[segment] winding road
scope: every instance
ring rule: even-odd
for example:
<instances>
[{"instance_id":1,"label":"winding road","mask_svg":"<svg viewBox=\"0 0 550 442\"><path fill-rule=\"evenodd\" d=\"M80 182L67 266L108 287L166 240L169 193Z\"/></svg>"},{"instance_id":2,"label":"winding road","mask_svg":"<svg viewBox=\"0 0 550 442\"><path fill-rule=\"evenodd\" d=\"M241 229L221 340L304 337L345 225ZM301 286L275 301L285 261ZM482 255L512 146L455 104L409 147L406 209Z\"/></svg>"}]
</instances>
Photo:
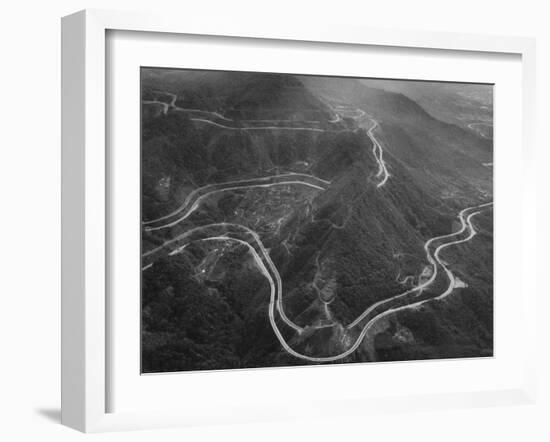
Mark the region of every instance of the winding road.
<instances>
[{"instance_id":1,"label":"winding road","mask_svg":"<svg viewBox=\"0 0 550 442\"><path fill-rule=\"evenodd\" d=\"M164 255L166 251L175 248L181 250L188 244L194 241L217 240L232 240L247 246L251 251L256 263L268 280L271 288L269 315L272 328L284 349L290 354L301 359L317 363L337 361L350 355L359 347L366 334L376 321L392 313L402 310L416 307L431 300L445 298L455 289L455 278L448 265L440 259L441 252L448 247L470 241L477 233L472 223L472 218L494 203L490 202L463 209L458 216L462 227L455 232L430 238L424 245L427 259L433 269L431 277L423 283L391 298L380 301L367 308L360 316L345 328L349 333L354 334L353 328L360 326L360 330L356 339L346 351L336 355L321 357L314 357L300 353L290 347L278 328L274 316L275 306L283 321L300 335L305 330L290 320L284 312L282 280L278 271L257 233L242 225L227 223L218 223L194 228L150 251L143 254L143 269L150 267L155 260ZM443 292L419 301L414 300L418 293L430 287L436 280L442 271L449 283ZM367 319L366 325L359 326Z\"/></svg>"},{"instance_id":2,"label":"winding road","mask_svg":"<svg viewBox=\"0 0 550 442\"><path fill-rule=\"evenodd\" d=\"M148 105L156 105L161 106L165 115L171 110L177 112L182 112L202 115L211 117L215 119L223 120L225 124L205 118L190 117L190 120L196 123L208 124L220 128L230 130L260 131L269 130L307 131L314 132L329 132L333 131L316 127L292 126L280 126L276 125L262 126L230 126L229 123L236 123L236 121L223 115L218 112L191 108L184 108L180 107L175 104L178 98L176 94L165 92L156 91L155 93L157 96L154 100L143 100L142 103ZM288 123L294 121L290 120L242 120L238 123L250 123L283 122ZM165 95L170 97L170 102L160 101L157 95ZM319 125L320 121L302 121L299 123L306 124ZM327 121L330 123L336 123L341 120L337 119Z\"/></svg>"},{"instance_id":3,"label":"winding road","mask_svg":"<svg viewBox=\"0 0 550 442\"><path fill-rule=\"evenodd\" d=\"M379 127L379 123L373 117L363 110L359 108L344 106L335 106L328 103L327 104L336 116L336 118L330 122L336 122L341 120L340 113L348 114L357 124L366 117L372 123L371 127L367 130L367 134L373 145L372 153L378 164L378 171L376 175L380 180L377 186L379 188L384 186L390 177L384 157L384 150L379 140L375 137L374 132Z\"/></svg>"},{"instance_id":4,"label":"winding road","mask_svg":"<svg viewBox=\"0 0 550 442\"><path fill-rule=\"evenodd\" d=\"M369 116L369 118L373 124L367 133L373 144L373 154L375 158L378 163L379 169L375 177L381 177L381 181L377 185L379 188L385 185L390 175L387 170L386 164L383 158L383 149L380 143L376 138L372 132L378 127L379 127L378 122Z\"/></svg>"},{"instance_id":5,"label":"winding road","mask_svg":"<svg viewBox=\"0 0 550 442\"><path fill-rule=\"evenodd\" d=\"M484 208L491 206L494 202L490 202L475 206L469 207L461 211L458 216L461 226L458 231L443 235L434 237L428 240L424 245L427 260L431 266L432 270L430 278L424 282L406 291L391 298L377 302L364 311L357 319L347 327L352 328L359 324L371 313L380 307L385 306L409 295L425 289L432 285L438 276L439 268L443 269L449 279L449 286L445 293L445 297L450 287L451 292L454 285L454 277L445 264L440 260L439 256L442 250L452 245L463 243L472 239L476 232L471 222L471 218L479 213ZM448 240L437 246L432 253L433 245L442 240ZM464 239L460 239L460 236L468 230L468 236Z\"/></svg>"},{"instance_id":6,"label":"winding road","mask_svg":"<svg viewBox=\"0 0 550 442\"><path fill-rule=\"evenodd\" d=\"M227 191L252 188L264 188L282 185L302 185L311 187L320 190L326 190L331 182L311 175L298 173L287 173L273 176L226 182L209 185L193 190L186 198L182 205L174 211L157 219L144 222L146 231L153 231L171 227L181 222L191 215L199 206L202 200L213 194Z\"/></svg>"},{"instance_id":7,"label":"winding road","mask_svg":"<svg viewBox=\"0 0 550 442\"><path fill-rule=\"evenodd\" d=\"M344 327L344 338L355 338L353 343L346 345L346 350L338 354L320 357L315 357L301 353L290 346L278 327L275 315L276 311L283 322L300 336L306 329L294 323L285 313L283 302L283 286L281 277L267 250L256 232L245 226L231 223L215 223L192 228L142 255L142 271L151 268L156 260L166 255L178 254L193 241L215 241L234 242L247 247L259 269L270 284L269 320L274 333L285 351L299 359L320 363L340 360L355 352L372 326L380 319L398 311L413 308L430 301L447 297L458 286L455 276L440 256L445 249L471 240L477 233L471 220L494 203L489 202L463 209L457 216L461 226L457 231L431 238L424 243L426 258L431 268L431 275L427 280L404 292L378 302L370 306L352 322ZM175 226L188 218L209 195L227 191L285 185L301 185L324 191L330 186L331 182L308 174L286 173L272 176L212 184L193 190L176 210L156 219L143 222L145 232L150 232ZM384 151L374 132L379 126L377 121L360 109L356 109L356 114L351 118L358 119L368 116L372 124L367 133L373 145L372 152L378 164L378 188L384 187L390 176L384 158ZM275 126L257 126L235 127L205 118L190 118L195 122L233 130L299 130L325 132L324 129L309 127ZM172 99L169 103L155 100L143 103L161 105L165 114L171 109L175 111L200 113L228 123L234 121L216 112L176 107L177 95L164 93ZM342 120L337 110L331 124ZM445 280L444 290L440 292L436 289ZM323 328L331 325L325 324L306 328ZM331 317L327 306L329 302L325 302L326 315Z\"/></svg>"},{"instance_id":8,"label":"winding road","mask_svg":"<svg viewBox=\"0 0 550 442\"><path fill-rule=\"evenodd\" d=\"M256 262L268 280L274 292L273 296L277 305L277 309L283 321L301 335L303 328L297 325L288 318L284 311L282 299L283 290L282 287L282 280L279 273L268 252L262 242L258 234L249 228L242 225L224 222L205 225L191 229L142 255L142 269L145 269L152 265L157 259L167 254L172 254L167 250L174 250L181 251L189 244L196 241L202 241L214 238L232 240L247 244L250 249L254 250L254 257Z\"/></svg>"},{"instance_id":9,"label":"winding road","mask_svg":"<svg viewBox=\"0 0 550 442\"><path fill-rule=\"evenodd\" d=\"M248 125L250 126L230 126L229 123L235 123L236 121L217 112L191 108L181 108L175 104L178 97L175 93L156 91L157 97L155 100L143 100L143 104L159 105L163 107L163 113L167 114L170 109L179 112L196 113L223 120L224 123L218 122L211 119L193 117L189 119L196 123L209 125L227 130L248 131L283 130L293 131L326 132L341 132L337 130L323 129L316 127L284 126L275 125L261 126ZM335 116L326 122L333 124L339 123L342 120L341 113L351 113L350 118L356 121L362 120L365 116L369 118L373 124L370 128L367 133L373 145L372 153L379 166L376 176L382 179L377 185L378 188L384 186L390 176L387 170L387 167L383 157L383 149L380 143L374 135L374 131L380 124L363 110L359 108L350 108L343 106L335 106L339 109L329 105ZM240 120L239 123L290 123L294 120ZM170 96L170 103L158 100L158 94ZM320 121L302 121L301 124L306 123L320 125Z\"/></svg>"}]
</instances>

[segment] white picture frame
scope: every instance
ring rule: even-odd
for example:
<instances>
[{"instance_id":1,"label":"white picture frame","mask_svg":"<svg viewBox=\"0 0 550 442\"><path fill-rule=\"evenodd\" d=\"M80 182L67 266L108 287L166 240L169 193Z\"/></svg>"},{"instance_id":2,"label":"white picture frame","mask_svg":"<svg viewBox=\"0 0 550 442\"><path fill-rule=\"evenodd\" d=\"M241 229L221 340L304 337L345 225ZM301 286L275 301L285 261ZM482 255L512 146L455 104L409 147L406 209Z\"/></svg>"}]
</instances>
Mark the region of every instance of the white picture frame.
<instances>
[{"instance_id":1,"label":"white picture frame","mask_svg":"<svg viewBox=\"0 0 550 442\"><path fill-rule=\"evenodd\" d=\"M193 425L221 422L241 422L292 417L325 416L329 414L321 404L312 410L294 409L290 411L275 406L270 409L255 409L251 403L223 416L213 418L206 413L190 417L183 412L145 412L121 413L107 412L109 350L107 332L109 312L107 298L108 262L107 249L109 231L106 226L108 217L106 106L106 33L110 30L300 41L407 48L427 48L448 51L466 51L514 54L521 56L522 84L522 140L521 153L523 162L522 219L522 272L532 265L536 255L535 218L536 195L534 171L535 160L534 127L535 91L535 42L528 38L381 30L322 24L299 25L248 21L218 21L210 17L195 17L185 24L177 17L97 10L85 10L62 19L62 340L62 424L86 432ZM526 339L524 376L521 385L512 385L505 389L451 394L447 393L358 400L342 398L339 403L340 414L365 414L372 411L500 405L514 403L532 403L535 399L535 339ZM536 286L533 278L522 278L522 331L527 338L535 335L536 300Z\"/></svg>"}]
</instances>

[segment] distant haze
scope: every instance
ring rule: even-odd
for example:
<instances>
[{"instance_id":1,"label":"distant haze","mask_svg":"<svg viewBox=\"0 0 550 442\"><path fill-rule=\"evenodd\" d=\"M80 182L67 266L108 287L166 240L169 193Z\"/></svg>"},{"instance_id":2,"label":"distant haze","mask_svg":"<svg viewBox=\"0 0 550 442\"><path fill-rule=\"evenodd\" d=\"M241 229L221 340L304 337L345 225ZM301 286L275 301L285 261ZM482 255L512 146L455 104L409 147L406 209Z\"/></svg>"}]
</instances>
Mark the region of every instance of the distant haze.
<instances>
[{"instance_id":1,"label":"distant haze","mask_svg":"<svg viewBox=\"0 0 550 442\"><path fill-rule=\"evenodd\" d=\"M400 93L415 101L433 116L444 121L464 126L472 120L473 113L477 120L492 120L493 108L493 85L483 84L419 81L401 80L364 79L360 81L367 86L392 92Z\"/></svg>"}]
</instances>

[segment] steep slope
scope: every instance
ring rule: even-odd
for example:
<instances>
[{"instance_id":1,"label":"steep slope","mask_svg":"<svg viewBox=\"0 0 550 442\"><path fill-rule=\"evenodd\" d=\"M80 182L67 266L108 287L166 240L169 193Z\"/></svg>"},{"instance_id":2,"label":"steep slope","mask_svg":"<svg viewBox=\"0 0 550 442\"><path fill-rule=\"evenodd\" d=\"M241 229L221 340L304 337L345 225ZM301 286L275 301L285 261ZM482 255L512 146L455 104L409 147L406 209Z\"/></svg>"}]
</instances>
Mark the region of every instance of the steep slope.
<instances>
[{"instance_id":1,"label":"steep slope","mask_svg":"<svg viewBox=\"0 0 550 442\"><path fill-rule=\"evenodd\" d=\"M465 129L470 129L467 124L477 121L493 121L493 89L491 85L483 84L469 84L466 89L462 83L431 82L425 81L404 81L369 79L360 81L367 86L392 92L401 93L419 104L431 115L443 121L457 125Z\"/></svg>"},{"instance_id":2,"label":"steep slope","mask_svg":"<svg viewBox=\"0 0 550 442\"><path fill-rule=\"evenodd\" d=\"M206 197L185 220L163 230L142 232L145 251L195 228L217 222L242 225L256 231L280 275L283 291L282 303L288 318L306 331L298 335L278 317L275 321L292 347L308 355L331 355L345 350L353 337L344 329L372 304L399 294L416 283L428 266L424 245L427 239L456 230L458 210L492 199L492 171L482 163L492 161L492 143L463 128L436 119L405 95L369 87L357 80L263 74L186 72L180 76L170 71L144 76L144 98L160 89L177 95L180 107L195 106L220 113L242 125L246 120L267 119L302 122L319 119L318 132L271 129L258 131L239 130L195 123L185 112L144 112L142 145L143 163L143 220L156 218L177 209L194 189L211 184L291 172L307 173L328 184L318 189L296 184L265 188L235 189ZM149 371L229 368L306 363L287 354L276 339L267 315L271 289L249 249L220 237L211 243L192 243L172 257L162 258L144 273L143 311L147 318L143 335ZM457 295L422 308L421 315L409 310L382 321L359 351L341 361L389 360L489 353L492 347L492 277L491 259L492 219L484 218L482 240L461 247L445 256L456 268L467 287L456 289ZM379 159L369 131L377 121L374 136L381 144L390 177L380 188Z\"/></svg>"},{"instance_id":3,"label":"steep slope","mask_svg":"<svg viewBox=\"0 0 550 442\"><path fill-rule=\"evenodd\" d=\"M184 112L170 112L166 114L153 114L144 119L142 126L142 178L143 216L144 220L155 218L169 212L181 204L191 189L215 182L221 182L250 177L266 176L281 171L307 172L314 163L317 155L317 144L326 138L330 139L334 135L312 132L268 130L259 132L251 132L213 127L199 127Z\"/></svg>"},{"instance_id":4,"label":"steep slope","mask_svg":"<svg viewBox=\"0 0 550 442\"><path fill-rule=\"evenodd\" d=\"M492 141L484 138L466 129L435 119L416 103L404 95L364 86L360 80L316 77L301 77L304 84L334 106L342 103L362 109L379 122L381 129L379 133L384 144L385 150L390 158L388 162L390 169L397 163L401 163L415 174L415 180L430 195L439 194L440 197L450 197L470 199L477 197L485 198L492 193L492 171L482 164L492 162Z\"/></svg>"}]
</instances>

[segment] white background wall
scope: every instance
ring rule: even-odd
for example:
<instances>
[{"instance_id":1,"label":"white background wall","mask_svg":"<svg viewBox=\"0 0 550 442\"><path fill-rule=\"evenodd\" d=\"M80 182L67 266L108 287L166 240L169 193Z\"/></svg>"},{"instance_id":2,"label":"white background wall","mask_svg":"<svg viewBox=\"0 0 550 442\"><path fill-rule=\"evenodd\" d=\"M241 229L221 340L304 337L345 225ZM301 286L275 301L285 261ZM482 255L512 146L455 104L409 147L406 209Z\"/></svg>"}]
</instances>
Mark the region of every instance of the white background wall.
<instances>
[{"instance_id":1,"label":"white background wall","mask_svg":"<svg viewBox=\"0 0 550 442\"><path fill-rule=\"evenodd\" d=\"M257 0L212 0L199 2L158 0L154 2L139 0L57 0L51 1L14 0L4 3L0 16L2 66L0 70L0 142L2 157L0 164L0 187L2 191L0 257L1 292L0 321L0 440L82 440L85 436L59 425L60 246L60 17L85 7L136 10L165 10L181 15L182 21L191 20L195 11L223 14L244 14L252 20L262 17L283 23L289 15L302 17L305 25L311 20L365 25L382 28L401 28L534 36L538 38L538 100L540 193L548 200L546 165L550 157L545 132L550 113L546 105L549 96L550 62L550 15L542 1L526 0L516 2L469 0L447 2L440 0L330 1L280 0L263 3ZM359 420L318 421L110 434L92 436L94 440L137 441L152 439L202 441L260 440L264 441L358 439L444 441L484 440L513 441L550 441L550 387L549 326L545 316L549 306L546 287L541 284L539 313L540 379L540 397L537 405L473 410L460 410L369 416ZM539 272L544 277L543 249L548 245L548 234L542 229L549 223L547 204L539 210ZM519 183L522 176L510 176Z\"/></svg>"}]
</instances>

